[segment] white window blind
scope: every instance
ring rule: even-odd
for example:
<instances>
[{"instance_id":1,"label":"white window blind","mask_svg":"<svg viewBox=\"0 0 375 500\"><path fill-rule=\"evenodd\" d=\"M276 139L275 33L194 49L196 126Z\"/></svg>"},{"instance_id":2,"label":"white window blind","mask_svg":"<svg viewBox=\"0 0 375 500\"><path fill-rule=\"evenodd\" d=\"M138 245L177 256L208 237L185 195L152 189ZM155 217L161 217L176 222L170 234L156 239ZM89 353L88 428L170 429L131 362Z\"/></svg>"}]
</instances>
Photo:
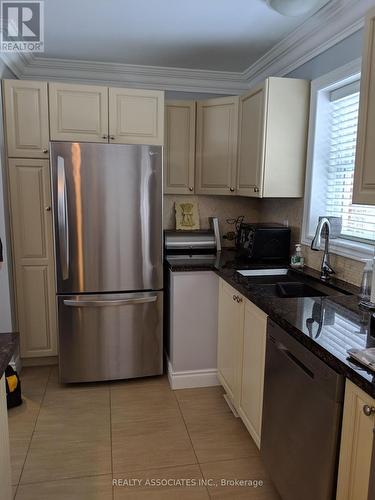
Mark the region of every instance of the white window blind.
<instances>
[{"instance_id":1,"label":"white window blind","mask_svg":"<svg viewBox=\"0 0 375 500\"><path fill-rule=\"evenodd\" d=\"M359 102L359 82L355 82L348 85L340 87L330 93L330 102L328 108L329 121L326 166L327 164L326 203L326 215L342 217L342 236L349 239L375 241L375 207L362 205L352 205L352 200L356 145Z\"/></svg>"}]
</instances>

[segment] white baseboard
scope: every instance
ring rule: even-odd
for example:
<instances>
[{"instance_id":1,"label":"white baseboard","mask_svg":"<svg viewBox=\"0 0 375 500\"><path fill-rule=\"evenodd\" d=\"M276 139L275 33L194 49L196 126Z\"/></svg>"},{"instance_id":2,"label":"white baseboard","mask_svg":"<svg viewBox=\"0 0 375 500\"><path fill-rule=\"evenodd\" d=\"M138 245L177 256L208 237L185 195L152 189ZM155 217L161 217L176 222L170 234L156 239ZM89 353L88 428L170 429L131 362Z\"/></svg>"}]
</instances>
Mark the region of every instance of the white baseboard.
<instances>
[{"instance_id":1,"label":"white baseboard","mask_svg":"<svg viewBox=\"0 0 375 500\"><path fill-rule=\"evenodd\" d=\"M168 377L170 385L173 390L189 388L194 388L215 386L220 385L219 381L217 377L217 369L194 370L190 371L183 371L177 372L173 371L172 365L168 359Z\"/></svg>"}]
</instances>

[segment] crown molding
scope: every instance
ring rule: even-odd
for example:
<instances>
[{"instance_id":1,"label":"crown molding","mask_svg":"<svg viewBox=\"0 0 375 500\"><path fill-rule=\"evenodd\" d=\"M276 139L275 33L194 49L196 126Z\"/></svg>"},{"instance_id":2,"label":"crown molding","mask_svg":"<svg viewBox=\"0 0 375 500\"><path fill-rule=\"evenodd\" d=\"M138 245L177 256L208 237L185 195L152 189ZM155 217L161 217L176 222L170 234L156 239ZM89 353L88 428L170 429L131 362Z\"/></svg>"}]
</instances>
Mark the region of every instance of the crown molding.
<instances>
[{"instance_id":1,"label":"crown molding","mask_svg":"<svg viewBox=\"0 0 375 500\"><path fill-rule=\"evenodd\" d=\"M242 76L242 72L231 72L193 69L121 64L75 60L44 58L30 54L25 58L24 56L21 72L23 79L41 79L88 82L101 84L105 83L116 86L124 85L132 87L168 90L177 90L189 92L208 92L226 94L231 94L246 91L248 87Z\"/></svg>"},{"instance_id":2,"label":"crown molding","mask_svg":"<svg viewBox=\"0 0 375 500\"><path fill-rule=\"evenodd\" d=\"M31 54L18 53L12 54L0 53L0 58L19 79L39 79L104 84L115 86L124 86L190 92L226 94L239 94L270 76L284 76L349 36L363 27L365 14L370 8L375 6L375 0L332 0L276 45L257 61L242 72L233 72L135 65L50 58L45 58Z\"/></svg>"},{"instance_id":3,"label":"crown molding","mask_svg":"<svg viewBox=\"0 0 375 500\"><path fill-rule=\"evenodd\" d=\"M375 6L375 0L331 0L331 1L278 43L255 63L243 72L243 76L250 86L258 83L270 76L284 76L335 45L360 29L364 26L364 18L368 10Z\"/></svg>"}]
</instances>

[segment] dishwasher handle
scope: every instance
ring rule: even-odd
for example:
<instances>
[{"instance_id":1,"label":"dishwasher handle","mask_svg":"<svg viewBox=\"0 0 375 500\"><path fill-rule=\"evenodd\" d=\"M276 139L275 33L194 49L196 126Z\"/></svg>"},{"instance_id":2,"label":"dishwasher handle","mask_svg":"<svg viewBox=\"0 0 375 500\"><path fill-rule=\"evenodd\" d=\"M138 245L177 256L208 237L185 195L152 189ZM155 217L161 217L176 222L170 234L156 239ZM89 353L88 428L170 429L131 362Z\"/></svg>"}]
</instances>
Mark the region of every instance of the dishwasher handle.
<instances>
[{"instance_id":1,"label":"dishwasher handle","mask_svg":"<svg viewBox=\"0 0 375 500\"><path fill-rule=\"evenodd\" d=\"M298 368L303 370L310 378L314 379L314 373L299 359L286 347L279 341L278 341L271 335L269 335L269 339L275 344L276 349L284 355L295 364Z\"/></svg>"}]
</instances>

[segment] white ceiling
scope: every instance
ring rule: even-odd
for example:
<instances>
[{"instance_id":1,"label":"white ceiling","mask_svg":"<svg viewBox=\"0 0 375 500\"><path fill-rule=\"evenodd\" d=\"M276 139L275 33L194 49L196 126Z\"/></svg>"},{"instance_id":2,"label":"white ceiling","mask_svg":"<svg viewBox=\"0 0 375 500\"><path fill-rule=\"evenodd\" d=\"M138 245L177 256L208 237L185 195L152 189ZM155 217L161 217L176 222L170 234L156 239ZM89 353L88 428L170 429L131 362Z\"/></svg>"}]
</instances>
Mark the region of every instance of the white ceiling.
<instances>
[{"instance_id":1,"label":"white ceiling","mask_svg":"<svg viewBox=\"0 0 375 500\"><path fill-rule=\"evenodd\" d=\"M39 56L43 57L157 66L227 71L243 71L311 15L295 18L285 17L271 10L263 0L58 0L45 0L45 52Z\"/></svg>"}]
</instances>

